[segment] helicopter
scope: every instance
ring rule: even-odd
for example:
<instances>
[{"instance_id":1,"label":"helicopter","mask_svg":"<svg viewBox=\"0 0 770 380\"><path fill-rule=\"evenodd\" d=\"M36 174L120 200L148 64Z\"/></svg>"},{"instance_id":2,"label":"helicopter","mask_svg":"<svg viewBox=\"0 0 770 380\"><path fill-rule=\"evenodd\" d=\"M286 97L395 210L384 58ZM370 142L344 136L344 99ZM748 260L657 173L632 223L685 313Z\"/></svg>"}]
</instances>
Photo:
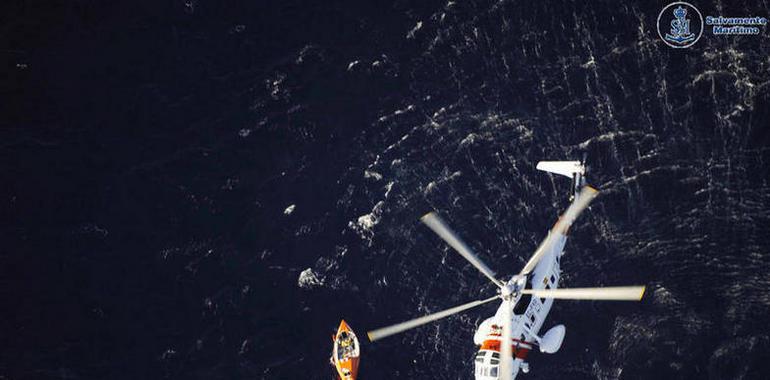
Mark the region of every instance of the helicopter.
<instances>
[{"instance_id":1,"label":"helicopter","mask_svg":"<svg viewBox=\"0 0 770 380\"><path fill-rule=\"evenodd\" d=\"M506 281L498 279L494 273L447 225L435 212L428 213L420 220L498 287L497 294L488 298L474 301L404 322L370 331L367 334L371 342L421 326L499 299L501 303L494 315L484 320L478 327L473 338L474 344L479 347L474 359L474 375L476 380L514 380L519 372L528 373L530 369L527 359L529 353L537 346L541 353L554 353L559 350L565 337L566 329L564 325L556 325L540 336L540 331L555 299L634 301L641 301L645 291L645 286L629 286L586 288L559 288L560 264L570 227L598 194L597 190L585 184L585 159L581 161L539 161L536 169L571 178L571 204L558 220L521 270Z\"/></svg>"}]
</instances>

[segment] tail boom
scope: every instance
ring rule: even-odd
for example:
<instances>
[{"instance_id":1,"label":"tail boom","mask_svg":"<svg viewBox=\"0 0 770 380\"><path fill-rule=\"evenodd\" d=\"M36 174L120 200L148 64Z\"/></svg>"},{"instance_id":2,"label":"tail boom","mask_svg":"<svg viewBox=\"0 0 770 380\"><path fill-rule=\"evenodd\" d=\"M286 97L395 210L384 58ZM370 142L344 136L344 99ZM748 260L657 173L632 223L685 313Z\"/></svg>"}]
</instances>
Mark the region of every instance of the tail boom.
<instances>
[{"instance_id":1,"label":"tail boom","mask_svg":"<svg viewBox=\"0 0 770 380\"><path fill-rule=\"evenodd\" d=\"M580 161L539 161L536 167L539 170L564 176L572 179L572 194L571 199L573 199L579 192L582 187L585 186L586 182L584 177L586 172L584 163Z\"/></svg>"}]
</instances>

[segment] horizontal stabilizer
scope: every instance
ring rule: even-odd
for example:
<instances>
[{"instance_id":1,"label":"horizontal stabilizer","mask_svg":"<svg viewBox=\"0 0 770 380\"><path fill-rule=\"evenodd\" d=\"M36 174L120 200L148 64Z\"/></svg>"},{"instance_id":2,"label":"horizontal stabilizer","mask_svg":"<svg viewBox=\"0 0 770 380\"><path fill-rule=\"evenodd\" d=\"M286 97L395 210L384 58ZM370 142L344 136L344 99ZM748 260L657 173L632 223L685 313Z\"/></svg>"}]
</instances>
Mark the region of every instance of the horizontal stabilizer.
<instances>
[{"instance_id":1,"label":"horizontal stabilizer","mask_svg":"<svg viewBox=\"0 0 770 380\"><path fill-rule=\"evenodd\" d=\"M585 174L585 169L580 161L539 161L536 167L539 170L561 175L571 178L577 173L581 175Z\"/></svg>"},{"instance_id":2,"label":"horizontal stabilizer","mask_svg":"<svg viewBox=\"0 0 770 380\"><path fill-rule=\"evenodd\" d=\"M539 338L537 337L535 338L540 348L540 352L551 354L557 352L561 346L563 342L566 330L565 325L557 325L550 329L544 336Z\"/></svg>"}]
</instances>

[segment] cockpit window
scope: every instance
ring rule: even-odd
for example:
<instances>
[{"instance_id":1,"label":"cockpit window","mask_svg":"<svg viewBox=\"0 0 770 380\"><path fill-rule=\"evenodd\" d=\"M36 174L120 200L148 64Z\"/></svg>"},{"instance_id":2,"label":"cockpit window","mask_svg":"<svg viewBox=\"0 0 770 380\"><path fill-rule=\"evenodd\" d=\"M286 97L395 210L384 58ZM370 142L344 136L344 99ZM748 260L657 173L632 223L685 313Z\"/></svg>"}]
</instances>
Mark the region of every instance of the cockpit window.
<instances>
[{"instance_id":1,"label":"cockpit window","mask_svg":"<svg viewBox=\"0 0 770 380\"><path fill-rule=\"evenodd\" d=\"M499 352L492 352L491 358L490 360L490 364L495 365L499 364L500 354Z\"/></svg>"},{"instance_id":2,"label":"cockpit window","mask_svg":"<svg viewBox=\"0 0 770 380\"><path fill-rule=\"evenodd\" d=\"M479 377L488 377L497 378L499 374L500 354L499 352L484 350L477 352L475 359L475 375Z\"/></svg>"},{"instance_id":3,"label":"cockpit window","mask_svg":"<svg viewBox=\"0 0 770 380\"><path fill-rule=\"evenodd\" d=\"M475 370L475 374L478 376L491 377L498 377L499 371L499 367L497 366L477 366Z\"/></svg>"}]
</instances>

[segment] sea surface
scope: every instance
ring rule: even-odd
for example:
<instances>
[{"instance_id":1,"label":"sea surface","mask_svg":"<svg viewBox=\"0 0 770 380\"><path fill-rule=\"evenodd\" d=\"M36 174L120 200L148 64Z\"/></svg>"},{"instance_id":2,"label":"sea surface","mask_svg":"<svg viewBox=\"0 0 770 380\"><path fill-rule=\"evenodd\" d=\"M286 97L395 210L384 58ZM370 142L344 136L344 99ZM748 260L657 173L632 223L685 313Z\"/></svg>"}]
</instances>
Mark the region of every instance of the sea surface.
<instances>
[{"instance_id":1,"label":"sea surface","mask_svg":"<svg viewBox=\"0 0 770 380\"><path fill-rule=\"evenodd\" d=\"M665 3L625 1L407 1L189 0L143 1L8 1L0 15L0 237L0 379L331 379L331 335L343 317L359 335L362 345L361 379L471 379L474 330L498 306L493 303L375 343L367 342L365 331L495 294L495 287L417 220L435 209L501 278L518 272L569 201L569 181L534 170L538 160L587 159L588 181L602 192L573 227L562 263L562 287L646 284L648 291L641 303L557 301L544 326L567 325L565 344L556 355L531 354L529 379L767 379L770 373L770 30L755 36L705 36L689 49L670 49L657 35L656 20ZM695 3L705 15L768 17L768 1L722 1Z\"/></svg>"}]
</instances>

